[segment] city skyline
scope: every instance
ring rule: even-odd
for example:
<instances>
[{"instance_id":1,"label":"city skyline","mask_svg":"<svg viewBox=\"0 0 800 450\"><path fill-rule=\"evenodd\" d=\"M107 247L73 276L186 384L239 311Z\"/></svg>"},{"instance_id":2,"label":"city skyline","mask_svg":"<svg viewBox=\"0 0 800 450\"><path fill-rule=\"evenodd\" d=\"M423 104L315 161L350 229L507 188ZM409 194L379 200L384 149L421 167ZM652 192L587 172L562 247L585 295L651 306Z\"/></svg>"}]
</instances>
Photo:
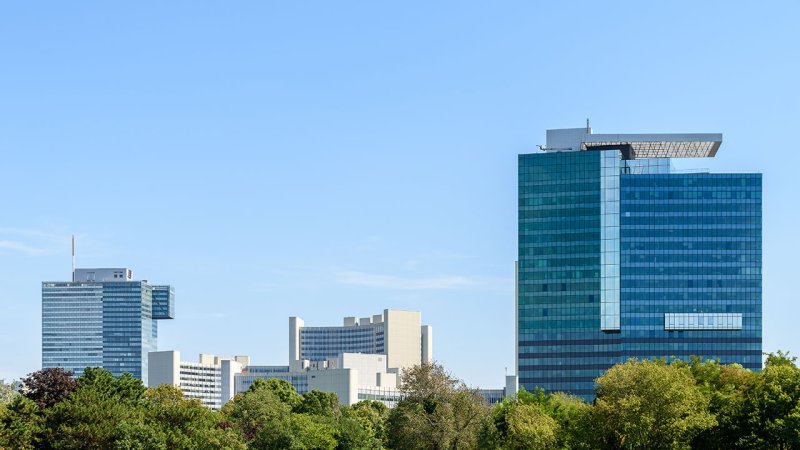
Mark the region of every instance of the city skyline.
<instances>
[{"instance_id":1,"label":"city skyline","mask_svg":"<svg viewBox=\"0 0 800 450\"><path fill-rule=\"evenodd\" d=\"M468 4L426 5L424 14L391 6L249 6L235 10L214 6L159 5L161 15L117 4L84 9L54 3L48 8L3 5L0 46L8 68L0 73L0 145L5 155L1 183L6 213L0 225L0 333L0 378L17 379L40 368L41 281L69 279L71 234L75 234L78 267L133 267L137 279L170 282L179 300L176 319L159 328L159 349L179 349L186 354L242 352L259 361L284 361L286 345L285 320L297 315L314 324L333 325L347 314L367 315L382 307L422 311L424 322L436 328L436 359L471 384L496 387L514 367L514 284L517 154L537 152L547 129L575 126L590 116L594 129L651 132L722 132L724 150L712 161L676 161L680 168L704 167L714 172L760 172L764 174L764 351L800 351L793 319L800 311L794 298L792 261L800 249L793 227L800 217L795 177L800 158L788 138L800 119L795 78L799 63L790 57L800 36L790 20L800 12L798 4L725 8L687 3L666 5L509 6L507 10ZM628 26L626 33L597 33L598 22L613 19ZM671 25L653 34L653 23Z\"/></svg>"}]
</instances>

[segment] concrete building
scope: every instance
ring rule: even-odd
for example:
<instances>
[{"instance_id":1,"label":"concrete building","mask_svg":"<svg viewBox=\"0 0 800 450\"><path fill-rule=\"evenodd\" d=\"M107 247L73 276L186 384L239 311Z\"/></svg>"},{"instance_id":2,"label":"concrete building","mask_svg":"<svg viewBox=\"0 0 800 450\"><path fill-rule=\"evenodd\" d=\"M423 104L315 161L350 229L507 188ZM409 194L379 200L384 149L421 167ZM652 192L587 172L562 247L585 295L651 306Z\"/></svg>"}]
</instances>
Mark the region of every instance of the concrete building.
<instances>
[{"instance_id":1,"label":"concrete building","mask_svg":"<svg viewBox=\"0 0 800 450\"><path fill-rule=\"evenodd\" d=\"M241 372L235 375L235 393L245 392L255 380L275 378L289 381L300 394L315 390L336 393L342 405L351 405L363 400L378 400L391 407L400 399L397 370L391 371L387 366L387 356L378 354L342 353L336 358L332 358L324 363L295 370L287 366L248 366L243 368Z\"/></svg>"},{"instance_id":2,"label":"concrete building","mask_svg":"<svg viewBox=\"0 0 800 450\"><path fill-rule=\"evenodd\" d=\"M342 326L310 327L299 317L289 317L289 366L248 366L235 376L234 392L245 392L256 379L278 378L289 381L300 394L313 390L335 392L342 404L350 405L366 399L381 401L389 406L394 406L400 396L398 388L398 376L404 368L433 360L433 331L431 326L422 324L420 312L385 309L383 313L364 318L344 317Z\"/></svg>"},{"instance_id":3,"label":"concrete building","mask_svg":"<svg viewBox=\"0 0 800 450\"><path fill-rule=\"evenodd\" d=\"M543 152L519 155L517 302L516 308L517 370L520 384L528 390L564 391L591 400L594 396L594 380L613 365L631 358L687 359L693 355L760 370L762 357L761 284L761 173L713 174L705 171L683 172L674 170L669 158L714 158L722 142L721 134L595 134L588 128L549 130Z\"/></svg>"},{"instance_id":4,"label":"concrete building","mask_svg":"<svg viewBox=\"0 0 800 450\"><path fill-rule=\"evenodd\" d=\"M197 362L180 361L180 352L176 351L149 352L148 378L150 387L156 387L163 384L172 385L181 389L186 398L199 400L203 405L213 409L218 409L234 396L233 387L236 374L240 373L250 362L249 357L245 356L226 357L206 354L200 354Z\"/></svg>"},{"instance_id":5,"label":"concrete building","mask_svg":"<svg viewBox=\"0 0 800 450\"><path fill-rule=\"evenodd\" d=\"M289 363L293 370L323 364L343 353L386 354L388 367L400 369L433 360L432 327L422 325L420 312L385 309L383 313L358 319L354 317L344 317L342 326L309 327L305 325L303 319L296 317L289 317Z\"/></svg>"},{"instance_id":6,"label":"concrete building","mask_svg":"<svg viewBox=\"0 0 800 450\"><path fill-rule=\"evenodd\" d=\"M414 311L386 310L382 313L366 318L345 317L342 327L305 327L301 318L293 317L289 318L289 366L267 366L251 365L248 357L221 357L201 354L198 362L183 362L178 351L151 352L149 356L149 385L170 384L181 388L187 397L199 399L207 407L218 409L237 394L245 392L258 379L280 379L290 382L300 394L315 390L336 393L342 405L351 405L363 400L377 400L391 407L399 400L398 379L403 368L431 361L433 353L432 326L421 324L421 313Z\"/></svg>"},{"instance_id":7,"label":"concrete building","mask_svg":"<svg viewBox=\"0 0 800 450\"><path fill-rule=\"evenodd\" d=\"M507 375L505 378L505 387L501 389L480 389L479 393L485 400L490 405L502 402L506 398L515 398L518 391L518 378L514 375Z\"/></svg>"},{"instance_id":8,"label":"concrete building","mask_svg":"<svg viewBox=\"0 0 800 450\"><path fill-rule=\"evenodd\" d=\"M127 268L102 268L98 269L75 269L72 281L47 281L42 283L42 368L60 367L72 371L78 376L88 367L103 367L118 376L128 372L147 383L148 367L148 353L157 350L158 320L174 318L174 289L165 285L152 285L145 280L135 281L131 270Z\"/></svg>"}]
</instances>

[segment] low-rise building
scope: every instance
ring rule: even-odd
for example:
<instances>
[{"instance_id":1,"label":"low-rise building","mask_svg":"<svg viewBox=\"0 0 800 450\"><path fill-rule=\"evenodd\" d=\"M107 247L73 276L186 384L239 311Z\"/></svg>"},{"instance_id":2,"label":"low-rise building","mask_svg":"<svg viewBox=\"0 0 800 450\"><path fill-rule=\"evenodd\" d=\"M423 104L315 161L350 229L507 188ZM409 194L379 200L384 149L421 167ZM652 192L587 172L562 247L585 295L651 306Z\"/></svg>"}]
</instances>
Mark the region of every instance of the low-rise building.
<instances>
[{"instance_id":1,"label":"low-rise building","mask_svg":"<svg viewBox=\"0 0 800 450\"><path fill-rule=\"evenodd\" d=\"M432 326L422 325L420 312L385 309L383 313L363 318L345 317L342 326L320 327L307 327L302 319L293 316L289 320L289 366L265 366L251 365L248 357L223 357L201 354L198 363L180 361L180 353L175 351L150 352L150 386L167 383L180 387L187 398L196 398L211 408L218 409L237 394L245 392L258 379L280 379L290 382L300 395L313 390L336 393L342 405L351 405L363 400L378 400L391 407L401 398L398 386L400 373L407 367L431 362L433 357Z\"/></svg>"},{"instance_id":2,"label":"low-rise building","mask_svg":"<svg viewBox=\"0 0 800 450\"><path fill-rule=\"evenodd\" d=\"M232 388L235 375L241 372L242 368L249 365L249 357L245 356L228 357L205 354L200 354L197 362L180 361L180 352L176 351L149 352L148 385L152 388L165 383L180 388L186 398L199 400L203 405L213 409L220 409L222 405L232 398L235 392Z\"/></svg>"},{"instance_id":3,"label":"low-rise building","mask_svg":"<svg viewBox=\"0 0 800 450\"><path fill-rule=\"evenodd\" d=\"M351 405L363 400L378 400L391 407L399 400L398 379L398 371L387 368L387 356L378 354L366 354L344 353L335 358L330 359L321 364L307 364L297 369L286 366L250 366L243 368L242 372L235 375L235 393L245 392L256 379L265 379L276 378L290 382L300 394L314 390L337 393L341 405Z\"/></svg>"}]
</instances>

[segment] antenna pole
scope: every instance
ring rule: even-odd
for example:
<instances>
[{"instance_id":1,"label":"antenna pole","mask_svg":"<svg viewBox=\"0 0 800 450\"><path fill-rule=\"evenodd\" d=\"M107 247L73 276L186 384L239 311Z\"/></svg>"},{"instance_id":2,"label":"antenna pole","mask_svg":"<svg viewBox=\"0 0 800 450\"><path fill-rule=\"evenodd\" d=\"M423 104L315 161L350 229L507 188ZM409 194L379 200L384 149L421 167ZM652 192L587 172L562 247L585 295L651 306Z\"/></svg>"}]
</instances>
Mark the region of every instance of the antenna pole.
<instances>
[{"instance_id":1,"label":"antenna pole","mask_svg":"<svg viewBox=\"0 0 800 450\"><path fill-rule=\"evenodd\" d=\"M74 235L72 235L72 281L74 284L75 280L75 242Z\"/></svg>"}]
</instances>

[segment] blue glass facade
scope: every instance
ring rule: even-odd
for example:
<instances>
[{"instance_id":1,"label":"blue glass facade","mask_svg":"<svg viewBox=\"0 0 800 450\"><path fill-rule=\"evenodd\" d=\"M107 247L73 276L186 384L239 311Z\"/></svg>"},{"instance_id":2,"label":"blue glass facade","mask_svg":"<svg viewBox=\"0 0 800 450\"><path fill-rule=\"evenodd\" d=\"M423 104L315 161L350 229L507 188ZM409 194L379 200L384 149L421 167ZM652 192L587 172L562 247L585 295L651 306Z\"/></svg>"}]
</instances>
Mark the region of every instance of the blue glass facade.
<instances>
[{"instance_id":1,"label":"blue glass facade","mask_svg":"<svg viewBox=\"0 0 800 450\"><path fill-rule=\"evenodd\" d=\"M725 363L737 362L750 369L761 369L761 347L761 174L688 174L646 175L622 175L621 243L622 357L648 358L659 357L687 359L691 355L720 360ZM696 322L665 326L665 314L690 313ZM728 314L741 316L741 322L730 327L720 323Z\"/></svg>"},{"instance_id":2,"label":"blue glass facade","mask_svg":"<svg viewBox=\"0 0 800 450\"><path fill-rule=\"evenodd\" d=\"M148 357L148 352L157 351L157 322L152 319L152 288L144 282L108 282L103 284L103 367L116 375L128 372L146 382Z\"/></svg>"},{"instance_id":3,"label":"blue glass facade","mask_svg":"<svg viewBox=\"0 0 800 450\"><path fill-rule=\"evenodd\" d=\"M86 283L44 282L42 288L42 368L61 367L80 374L86 366L99 367L103 365L103 285Z\"/></svg>"},{"instance_id":4,"label":"blue glass facade","mask_svg":"<svg viewBox=\"0 0 800 450\"><path fill-rule=\"evenodd\" d=\"M385 331L385 323L379 323L370 325L345 327L303 327L300 331L300 358L312 361L324 361L332 358L336 358L342 353L386 354L384 335Z\"/></svg>"},{"instance_id":5,"label":"blue glass facade","mask_svg":"<svg viewBox=\"0 0 800 450\"><path fill-rule=\"evenodd\" d=\"M147 383L148 365L148 352L157 351L157 321L153 316L153 287L142 281L112 281L108 282L43 282L42 288L42 368L61 367L80 375L86 367L102 367L117 375L127 372Z\"/></svg>"},{"instance_id":6,"label":"blue glass facade","mask_svg":"<svg viewBox=\"0 0 800 450\"><path fill-rule=\"evenodd\" d=\"M168 285L154 285L152 288L153 312L153 319L174 319L175 315L174 288Z\"/></svg>"},{"instance_id":7,"label":"blue glass facade","mask_svg":"<svg viewBox=\"0 0 800 450\"><path fill-rule=\"evenodd\" d=\"M519 156L519 230L517 332L519 382L527 389L542 388L548 391L565 391L590 399L594 396L594 379L614 364L630 358L686 358L693 355L740 363L755 370L761 367L761 178L760 174L671 174L669 159L621 160L620 150L550 152Z\"/></svg>"}]
</instances>

